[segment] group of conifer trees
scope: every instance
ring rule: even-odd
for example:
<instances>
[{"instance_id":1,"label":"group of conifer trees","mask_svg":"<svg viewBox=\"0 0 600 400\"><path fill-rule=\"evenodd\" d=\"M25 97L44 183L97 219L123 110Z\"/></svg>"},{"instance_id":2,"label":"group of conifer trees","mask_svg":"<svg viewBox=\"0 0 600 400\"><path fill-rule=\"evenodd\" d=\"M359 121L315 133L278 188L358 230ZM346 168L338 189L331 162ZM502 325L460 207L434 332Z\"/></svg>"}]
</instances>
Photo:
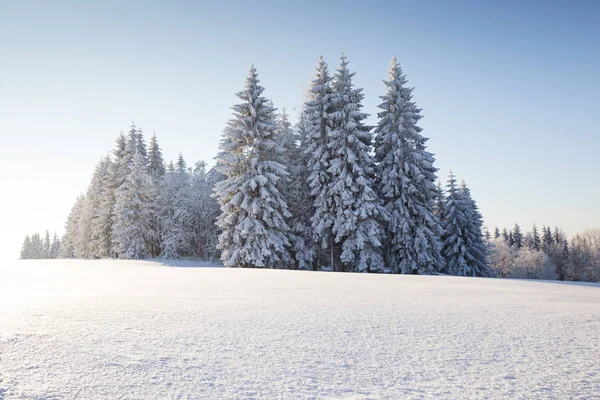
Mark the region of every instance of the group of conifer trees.
<instances>
[{"instance_id":1,"label":"group of conifer trees","mask_svg":"<svg viewBox=\"0 0 600 400\"><path fill-rule=\"evenodd\" d=\"M412 99L412 91L396 59L392 59L376 127L369 126L364 122L368 115L362 111L363 90L355 87L346 57L342 55L339 68L331 75L325 61L320 57L298 124L292 127L285 112L278 116L272 104L263 94L256 69L252 67L243 90L237 94L241 102L233 107L233 116L223 133L216 168L225 178L217 183L215 191L221 210L217 223L221 231L218 246L225 266L309 269L331 269L337 271L383 271L408 274L428 274L440 272L466 276L488 276L487 249L482 233L482 219L468 187L463 183L458 186L452 174L445 191L437 183L433 155L426 150L426 140L418 125L420 110Z\"/></svg>"},{"instance_id":2,"label":"group of conifer trees","mask_svg":"<svg viewBox=\"0 0 600 400\"><path fill-rule=\"evenodd\" d=\"M55 232L52 240L51 241L49 231L46 231L43 237L38 233L26 236L23 243L20 254L20 259L55 259L59 257L60 240Z\"/></svg>"},{"instance_id":3,"label":"group of conifer trees","mask_svg":"<svg viewBox=\"0 0 600 400\"><path fill-rule=\"evenodd\" d=\"M210 260L219 257L216 250L217 228L214 220L218 214L218 205L211 196L215 181L219 179L219 174L213 169L207 171L205 162L198 162L190 169L180 153L176 163L165 164L156 136L152 136L150 143L146 146L142 129L132 125L127 135L119 135L114 152L101 159L97 165L86 193L78 197L68 217L60 250L61 258L108 258L137 259L156 258L175 259L185 257Z\"/></svg>"},{"instance_id":4,"label":"group of conifer trees","mask_svg":"<svg viewBox=\"0 0 600 400\"><path fill-rule=\"evenodd\" d=\"M549 226L542 226L541 232L534 223L531 231L524 233L519 224L515 224L513 230L495 228L493 234L486 229L484 234L489 245L490 252L489 261L490 267L495 276L534 279L552 279L576 281L589 281L596 282L600 281L600 230L592 230L576 235L569 240L566 235L560 228L556 227L552 230Z\"/></svg>"},{"instance_id":5,"label":"group of conifer trees","mask_svg":"<svg viewBox=\"0 0 600 400\"><path fill-rule=\"evenodd\" d=\"M294 126L284 109L280 114L263 94L256 69L252 66L244 87L237 95L241 102L232 107L233 115L223 132L215 167L207 171L205 162L199 162L189 169L181 154L176 163L165 164L155 134L147 147L141 129L133 125L127 134L119 135L115 150L98 162L87 192L78 198L68 218L59 256L67 258L174 258L221 259L225 266L384 272L411 274L445 273L463 276L504 275L498 268L488 268L492 239L482 233L482 217L469 189L464 182L458 184L452 172L445 187L437 180L437 169L418 123L422 117L396 57L392 58L379 108L377 126L366 125L362 89L355 87L347 58L342 55L338 68L331 74L326 62L320 58L298 121ZM505 233L508 247L537 242L537 230L523 238L519 230Z\"/></svg>"}]
</instances>

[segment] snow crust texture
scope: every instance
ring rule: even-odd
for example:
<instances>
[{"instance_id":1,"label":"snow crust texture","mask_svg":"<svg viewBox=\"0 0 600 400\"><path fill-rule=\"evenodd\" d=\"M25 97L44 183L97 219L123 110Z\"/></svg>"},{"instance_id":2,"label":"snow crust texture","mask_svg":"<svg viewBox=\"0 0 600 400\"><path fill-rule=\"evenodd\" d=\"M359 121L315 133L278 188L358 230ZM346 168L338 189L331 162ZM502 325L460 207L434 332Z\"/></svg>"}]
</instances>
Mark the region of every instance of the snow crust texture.
<instances>
[{"instance_id":1,"label":"snow crust texture","mask_svg":"<svg viewBox=\"0 0 600 400\"><path fill-rule=\"evenodd\" d=\"M600 286L558 283L440 276L381 275L256 269L189 268L193 263L172 265L140 261L120 261L40 260L0 264L0 399L423 399L436 398L459 399L521 398L534 399L598 399L600 395Z\"/></svg>"}]
</instances>

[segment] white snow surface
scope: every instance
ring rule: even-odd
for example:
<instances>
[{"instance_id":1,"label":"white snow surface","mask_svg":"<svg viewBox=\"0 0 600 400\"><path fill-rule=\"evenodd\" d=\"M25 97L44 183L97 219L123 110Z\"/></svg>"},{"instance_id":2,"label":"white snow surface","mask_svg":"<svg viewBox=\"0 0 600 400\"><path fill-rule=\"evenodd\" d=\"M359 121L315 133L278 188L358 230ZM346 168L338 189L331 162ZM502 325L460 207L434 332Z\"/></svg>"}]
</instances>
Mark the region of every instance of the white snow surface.
<instances>
[{"instance_id":1,"label":"white snow surface","mask_svg":"<svg viewBox=\"0 0 600 400\"><path fill-rule=\"evenodd\" d=\"M190 268L194 263L167 263L140 261L40 261L3 262L0 266L0 399L312 399L401 399L458 398L600 399L600 286L577 284L439 276L409 276L224 268Z\"/></svg>"}]
</instances>

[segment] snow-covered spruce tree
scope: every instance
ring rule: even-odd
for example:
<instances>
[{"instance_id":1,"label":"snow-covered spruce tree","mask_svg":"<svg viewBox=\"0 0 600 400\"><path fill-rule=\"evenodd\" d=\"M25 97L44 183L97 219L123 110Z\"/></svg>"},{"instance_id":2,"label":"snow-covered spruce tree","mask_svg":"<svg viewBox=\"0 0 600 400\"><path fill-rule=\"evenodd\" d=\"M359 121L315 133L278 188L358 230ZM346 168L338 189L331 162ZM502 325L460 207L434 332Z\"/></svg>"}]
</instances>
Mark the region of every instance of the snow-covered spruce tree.
<instances>
[{"instance_id":1,"label":"snow-covered spruce tree","mask_svg":"<svg viewBox=\"0 0 600 400\"><path fill-rule=\"evenodd\" d=\"M440 226L442 226L446 218L447 211L446 206L446 200L445 191L442 184L441 180L438 179L436 185L436 195L434 205L434 212L437 216L440 222Z\"/></svg>"},{"instance_id":2,"label":"snow-covered spruce tree","mask_svg":"<svg viewBox=\"0 0 600 400\"><path fill-rule=\"evenodd\" d=\"M467 217L467 224L466 237L467 249L472 258L470 263L471 276L489 276L489 269L487 260L488 252L488 247L484 241L483 226L483 219L480 213L477 205L471 194L470 190L463 180L460 187L460 195L462 196L465 206L465 214Z\"/></svg>"},{"instance_id":3,"label":"snow-covered spruce tree","mask_svg":"<svg viewBox=\"0 0 600 400\"><path fill-rule=\"evenodd\" d=\"M112 171L113 169L112 162L108 156L101 159L96 168L86 195L88 201L86 205L86 212L90 214L91 233L89 243L89 256L96 258L106 258L110 256L111 251L112 208L113 204L114 188Z\"/></svg>"},{"instance_id":4,"label":"snow-covered spruce tree","mask_svg":"<svg viewBox=\"0 0 600 400\"><path fill-rule=\"evenodd\" d=\"M148 158L147 149L145 141L143 134L143 131L141 127L139 127L136 129L135 125L132 125L131 129L137 131L135 132L136 140L136 150L142 157L143 162L146 167L148 167Z\"/></svg>"},{"instance_id":5,"label":"snow-covered spruce tree","mask_svg":"<svg viewBox=\"0 0 600 400\"><path fill-rule=\"evenodd\" d=\"M32 258L31 255L31 239L29 235L26 235L20 253L20 259L28 259Z\"/></svg>"},{"instance_id":6,"label":"snow-covered spruce tree","mask_svg":"<svg viewBox=\"0 0 600 400\"><path fill-rule=\"evenodd\" d=\"M233 117L224 129L217 158L217 170L227 177L216 185L215 192L222 211L217 223L222 230L219 239L219 247L222 251L221 258L225 266L234 267L252 267L285 268L292 262L288 250L290 244L288 238L289 227L284 219L291 217L281 191L283 180L288 174L284 165L280 163L283 147L276 140L275 134L276 126L273 108L266 105L267 99L261 95L264 89L259 84L256 69L252 65L244 90L236 94L243 102L232 107Z\"/></svg>"},{"instance_id":7,"label":"snow-covered spruce tree","mask_svg":"<svg viewBox=\"0 0 600 400\"><path fill-rule=\"evenodd\" d=\"M448 191L447 201L448 211L448 216L445 226L445 238L442 251L447 263L446 272L453 275L464 276L487 276L488 272L486 257L487 250L484 243L481 228L482 223L481 217L466 185L460 188L456 188L456 181L454 176L451 172L447 185Z\"/></svg>"},{"instance_id":8,"label":"snow-covered spruce tree","mask_svg":"<svg viewBox=\"0 0 600 400\"><path fill-rule=\"evenodd\" d=\"M129 171L123 183L116 189L115 196L114 221L112 235L114 239L115 250L119 258L128 259L142 259L149 257L149 241L152 236L150 221L149 203L150 199L149 190L152 184L151 180L147 173L143 156L134 146L137 141L128 141L127 146L133 155Z\"/></svg>"},{"instance_id":9,"label":"snow-covered spruce tree","mask_svg":"<svg viewBox=\"0 0 600 400\"><path fill-rule=\"evenodd\" d=\"M50 258L55 259L59 258L60 248L60 241L56 233L54 233L54 235L50 250Z\"/></svg>"},{"instance_id":10,"label":"snow-covered spruce tree","mask_svg":"<svg viewBox=\"0 0 600 400\"><path fill-rule=\"evenodd\" d=\"M85 196L81 195L77 197L76 201L69 214L65 227L65 232L62 240L62 244L60 250L60 258L76 258L76 248L79 241L79 220L84 210L85 204Z\"/></svg>"},{"instance_id":11,"label":"snow-covered spruce tree","mask_svg":"<svg viewBox=\"0 0 600 400\"><path fill-rule=\"evenodd\" d=\"M148 146L148 171L153 183L150 192L151 227L154 234L151 240L150 247L150 252L152 257L156 257L160 255L160 219L158 213L158 205L159 189L166 172L166 170L161 150L157 140L156 134L153 135Z\"/></svg>"},{"instance_id":12,"label":"snow-covered spruce tree","mask_svg":"<svg viewBox=\"0 0 600 400\"><path fill-rule=\"evenodd\" d=\"M532 238L531 243L531 249L536 251L540 251L541 249L541 241L538 230L536 224L534 224L532 230L531 234Z\"/></svg>"},{"instance_id":13,"label":"snow-covered spruce tree","mask_svg":"<svg viewBox=\"0 0 600 400\"><path fill-rule=\"evenodd\" d=\"M166 174L162 180L159 188L156 206L156 211L159 221L159 229L160 257L164 259L177 259L181 257L180 253L181 247L181 235L180 228L176 221L177 207L177 199L179 192L179 179L171 162Z\"/></svg>"},{"instance_id":14,"label":"snow-covered spruce tree","mask_svg":"<svg viewBox=\"0 0 600 400\"><path fill-rule=\"evenodd\" d=\"M495 239L497 239L501 237L500 231L498 227L495 227L493 237Z\"/></svg>"},{"instance_id":15,"label":"snow-covered spruce tree","mask_svg":"<svg viewBox=\"0 0 600 400\"><path fill-rule=\"evenodd\" d=\"M523 246L523 240L524 240L522 231L518 223L516 223L513 229L513 239L514 245L517 249L521 249Z\"/></svg>"},{"instance_id":16,"label":"snow-covered spruce tree","mask_svg":"<svg viewBox=\"0 0 600 400\"><path fill-rule=\"evenodd\" d=\"M153 135L148 146L148 172L152 179L157 183L160 181L165 174L166 170L162 152L157 140L156 134Z\"/></svg>"},{"instance_id":17,"label":"snow-covered spruce tree","mask_svg":"<svg viewBox=\"0 0 600 400\"><path fill-rule=\"evenodd\" d=\"M332 84L326 62L320 56L314 77L308 90L308 100L305 104L303 112L305 118L304 123L305 140L304 151L309 156L307 166L309 170L308 181L314 209L310 221L313 238L322 250L328 250L327 259L331 269L334 270L338 251L335 244L332 229L335 219L335 214L332 203L328 193L331 181L331 173L328 171L331 159L329 145L331 139L332 121L329 114L334 110L331 102Z\"/></svg>"},{"instance_id":18,"label":"snow-covered spruce tree","mask_svg":"<svg viewBox=\"0 0 600 400\"><path fill-rule=\"evenodd\" d=\"M396 273L411 274L429 274L443 269L444 263L441 253L442 244L440 239L443 232L440 223L440 217L445 218L446 211L441 187L436 187L436 170L433 166L434 159L432 154L426 151L426 138L421 135L421 129L417 124L421 118L420 111L412 100L412 88L406 86L407 81L395 57L392 57L388 78L384 83L388 89L385 95L381 96L383 103L379 106L383 111L378 114L379 118L375 139L375 155L377 163L378 189L379 195L383 200L389 219L386 225L386 265Z\"/></svg>"},{"instance_id":19,"label":"snow-covered spruce tree","mask_svg":"<svg viewBox=\"0 0 600 400\"><path fill-rule=\"evenodd\" d=\"M177 210L176 217L181 228L182 251L185 256L193 256L193 243L194 237L193 230L193 226L195 222L195 217L193 201L193 196L191 182L191 175L188 170L187 164L180 152L176 166L176 170L179 182L179 192L176 201L176 206Z\"/></svg>"},{"instance_id":20,"label":"snow-covered spruce tree","mask_svg":"<svg viewBox=\"0 0 600 400\"><path fill-rule=\"evenodd\" d=\"M50 235L48 230L46 230L45 233L43 241L43 245L42 256L41 258L46 259L50 259L50 250L51 244L50 239Z\"/></svg>"},{"instance_id":21,"label":"snow-covered spruce tree","mask_svg":"<svg viewBox=\"0 0 600 400\"><path fill-rule=\"evenodd\" d=\"M216 194L214 192L217 183L225 179L225 176L219 172L214 166L206 173L205 182L205 189L209 192L201 194L204 198L202 203L204 208L203 215L203 224L201 229L203 229L202 237L204 238L206 245L206 256L203 257L207 260L216 260L220 259L220 251L218 248L218 239L221 232L220 228L217 225L217 221L220 214L220 206L216 198Z\"/></svg>"},{"instance_id":22,"label":"snow-covered spruce tree","mask_svg":"<svg viewBox=\"0 0 600 400\"><path fill-rule=\"evenodd\" d=\"M30 250L29 258L32 259L40 259L44 258L43 255L43 240L39 233L33 233L35 234L31 235Z\"/></svg>"},{"instance_id":23,"label":"snow-covered spruce tree","mask_svg":"<svg viewBox=\"0 0 600 400\"><path fill-rule=\"evenodd\" d=\"M340 64L333 79L333 92L331 98L334 112L330 113L332 124L331 137L328 144L330 159L328 171L331 179L327 193L330 200L335 219L332 229L335 243L340 243L342 251L340 257L343 271L358 271L381 270L383 266L382 248L383 230L381 223L385 218L385 211L375 190L375 165L371 150L371 129L362 122L369 116L361 111L363 98L362 89L353 87L352 78L354 74L349 72L346 57L342 55Z\"/></svg>"},{"instance_id":24,"label":"snow-covered spruce tree","mask_svg":"<svg viewBox=\"0 0 600 400\"><path fill-rule=\"evenodd\" d=\"M277 135L284 148L283 162L286 166L290 175L285 181L283 193L291 216L287 222L290 228L289 238L291 243L290 251L295 262L294 269L313 269L317 249L310 228L310 218L313 213L313 203L308 182L308 155L303 151L306 144L306 118L303 112L295 130L289 122L285 107L277 122Z\"/></svg>"},{"instance_id":25,"label":"snow-covered spruce tree","mask_svg":"<svg viewBox=\"0 0 600 400\"><path fill-rule=\"evenodd\" d=\"M457 187L455 176L450 172L447 188L447 198L446 202L447 208L447 217L444 226L444 239L442 252L446 261L446 267L444 272L451 274L462 275L468 274L469 270L467 260L470 256L467 252L467 247L464 235L465 228L467 224L463 200Z\"/></svg>"}]
</instances>

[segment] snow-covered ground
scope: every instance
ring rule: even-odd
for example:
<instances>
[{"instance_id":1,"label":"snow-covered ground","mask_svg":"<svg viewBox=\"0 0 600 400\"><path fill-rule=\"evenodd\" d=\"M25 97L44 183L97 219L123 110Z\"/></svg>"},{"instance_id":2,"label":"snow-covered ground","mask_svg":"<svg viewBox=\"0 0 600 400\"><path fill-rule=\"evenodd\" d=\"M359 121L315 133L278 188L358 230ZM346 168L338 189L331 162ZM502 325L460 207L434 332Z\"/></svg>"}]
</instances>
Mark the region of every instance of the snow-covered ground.
<instances>
[{"instance_id":1,"label":"snow-covered ground","mask_svg":"<svg viewBox=\"0 0 600 400\"><path fill-rule=\"evenodd\" d=\"M438 276L402 276L168 266L153 262L95 261L49 261L7 262L0 266L0 399L156 399L281 398L378 399L433 398L528 398L600 398L600 290L599 286Z\"/></svg>"}]
</instances>

